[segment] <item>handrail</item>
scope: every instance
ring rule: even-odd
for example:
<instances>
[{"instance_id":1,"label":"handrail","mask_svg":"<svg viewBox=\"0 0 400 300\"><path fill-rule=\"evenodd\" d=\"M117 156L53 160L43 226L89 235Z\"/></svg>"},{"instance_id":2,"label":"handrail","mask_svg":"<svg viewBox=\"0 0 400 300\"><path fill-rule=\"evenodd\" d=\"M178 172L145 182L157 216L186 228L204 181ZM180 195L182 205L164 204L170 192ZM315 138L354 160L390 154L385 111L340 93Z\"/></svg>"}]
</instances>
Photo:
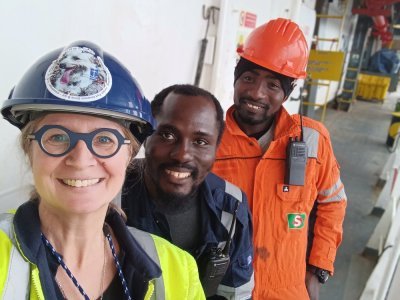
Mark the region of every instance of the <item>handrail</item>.
<instances>
[{"instance_id":1,"label":"handrail","mask_svg":"<svg viewBox=\"0 0 400 300\"><path fill-rule=\"evenodd\" d=\"M379 259L367 282L359 300L380 300L386 299L391 288L392 280L396 273L400 271L397 267L400 259L400 207L398 203L400 199L400 178L399 174L400 162L400 147L398 142L396 148L389 157L385 165L381 176L385 176L387 180L379 198L381 203L386 199L385 212L382 216L369 242L372 244L371 240L375 241L379 240L381 245L378 250Z\"/></svg>"}]
</instances>

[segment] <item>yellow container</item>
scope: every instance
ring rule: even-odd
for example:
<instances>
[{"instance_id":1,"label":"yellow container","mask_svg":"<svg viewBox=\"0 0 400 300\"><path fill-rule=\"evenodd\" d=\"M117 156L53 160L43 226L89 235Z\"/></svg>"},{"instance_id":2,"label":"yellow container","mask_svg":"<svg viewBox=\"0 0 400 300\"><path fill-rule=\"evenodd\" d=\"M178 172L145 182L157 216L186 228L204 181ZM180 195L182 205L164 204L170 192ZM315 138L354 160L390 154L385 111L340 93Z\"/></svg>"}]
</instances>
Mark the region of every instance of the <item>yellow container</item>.
<instances>
[{"instance_id":1,"label":"yellow container","mask_svg":"<svg viewBox=\"0 0 400 300\"><path fill-rule=\"evenodd\" d=\"M380 76L360 73L358 76L358 83L356 95L361 98L367 100L377 100L382 101L385 99L389 86L391 78L386 76Z\"/></svg>"},{"instance_id":2,"label":"yellow container","mask_svg":"<svg viewBox=\"0 0 400 300\"><path fill-rule=\"evenodd\" d=\"M393 112L392 115L391 123L390 125L386 143L388 146L392 147L394 143L396 137L399 132L400 126L400 112Z\"/></svg>"}]
</instances>

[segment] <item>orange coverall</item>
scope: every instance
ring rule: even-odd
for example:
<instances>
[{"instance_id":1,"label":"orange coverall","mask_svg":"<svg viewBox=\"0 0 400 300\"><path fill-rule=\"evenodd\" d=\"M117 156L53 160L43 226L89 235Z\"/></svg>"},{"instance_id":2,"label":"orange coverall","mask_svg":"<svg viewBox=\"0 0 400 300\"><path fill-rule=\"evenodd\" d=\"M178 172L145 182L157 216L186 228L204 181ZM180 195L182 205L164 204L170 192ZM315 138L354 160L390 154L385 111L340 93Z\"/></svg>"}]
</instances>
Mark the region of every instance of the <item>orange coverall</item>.
<instances>
[{"instance_id":1,"label":"orange coverall","mask_svg":"<svg viewBox=\"0 0 400 300\"><path fill-rule=\"evenodd\" d=\"M286 149L290 137L300 137L300 120L299 115L290 116L283 106L276 116L274 138L264 155L256 139L248 136L239 128L233 116L234 107L227 111L225 131L217 153L217 158L212 171L242 188L247 194L253 217L254 233L253 237L255 253L254 258L255 280L254 299L273 299L296 300L309 299L305 284L306 263L328 270L333 274L336 251L342 240L342 226L347 202L343 185L340 178L339 167L334 155L328 131L322 124L303 116L304 139L308 148L308 157L306 167L304 186L284 185ZM314 226L311 230L314 236L308 242L309 217L315 203L317 207ZM308 245L311 249L308 259L306 258Z\"/></svg>"}]
</instances>

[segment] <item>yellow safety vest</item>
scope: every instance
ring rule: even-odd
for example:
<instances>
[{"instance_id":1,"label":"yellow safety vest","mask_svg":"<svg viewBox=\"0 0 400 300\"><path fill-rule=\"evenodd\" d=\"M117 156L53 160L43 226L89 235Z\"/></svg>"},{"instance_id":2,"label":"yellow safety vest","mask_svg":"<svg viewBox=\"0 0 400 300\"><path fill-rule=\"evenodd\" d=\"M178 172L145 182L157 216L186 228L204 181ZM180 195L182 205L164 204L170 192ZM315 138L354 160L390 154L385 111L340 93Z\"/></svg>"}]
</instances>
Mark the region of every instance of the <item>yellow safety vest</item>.
<instances>
[{"instance_id":1,"label":"yellow safety vest","mask_svg":"<svg viewBox=\"0 0 400 300\"><path fill-rule=\"evenodd\" d=\"M167 241L161 238L142 231L137 229L128 227L135 239L149 256L162 270L162 275L158 278L151 279L145 298L147 300L181 299L196 300L201 300L205 298L198 276L197 266L194 258L184 251L171 244ZM39 270L37 266L26 258L22 252L16 239L13 230L13 214L9 213L0 215L0 299L16 299L45 300L39 276ZM179 276L180 273L185 276Z\"/></svg>"}]
</instances>

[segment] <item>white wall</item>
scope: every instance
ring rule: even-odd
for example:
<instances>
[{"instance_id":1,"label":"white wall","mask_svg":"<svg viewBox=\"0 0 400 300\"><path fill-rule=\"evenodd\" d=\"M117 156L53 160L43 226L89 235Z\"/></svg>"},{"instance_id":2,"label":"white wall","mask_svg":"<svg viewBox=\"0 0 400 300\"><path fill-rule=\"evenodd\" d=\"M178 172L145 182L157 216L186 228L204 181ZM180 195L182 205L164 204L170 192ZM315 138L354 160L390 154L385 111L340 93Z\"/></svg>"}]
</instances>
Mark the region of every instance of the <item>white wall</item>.
<instances>
[{"instance_id":1,"label":"white wall","mask_svg":"<svg viewBox=\"0 0 400 300\"><path fill-rule=\"evenodd\" d=\"M171 1L153 0L115 0L111 1L47 0L34 1L26 0L0 1L0 42L0 65L2 66L0 74L0 104L25 71L36 59L56 48L63 47L76 40L86 39L96 43L123 62L139 82L148 98L152 98L159 90L173 83L193 83L199 49L206 22L202 18L202 4L210 5L211 1L197 1L175 0ZM0 120L0 133L2 140L0 146L0 210L15 206L14 202L26 201L26 190L21 194L15 192L31 181L25 167L25 162L15 141L19 131L4 120Z\"/></svg>"},{"instance_id":2,"label":"white wall","mask_svg":"<svg viewBox=\"0 0 400 300\"><path fill-rule=\"evenodd\" d=\"M233 93L233 74L235 65L238 57L236 53L236 48L238 33L242 32L245 30L239 26L239 18L241 10L253 13L257 15L257 20L256 27L272 19L280 17L292 19L297 22L306 34L307 40L310 46L315 24L315 0L308 0L304 1L296 0L288 0L272 1L260 0L256 1L240 0L221 0L221 15L223 15L223 19L218 25L223 33L222 39L221 34L217 35L216 57L213 68L214 73L210 72L210 76L209 81L202 80L202 85L212 91L220 101L225 110L232 105ZM287 101L285 104L286 109L291 113L298 113L299 102ZM300 80L297 87L292 94L293 98L298 98L299 88L304 84Z\"/></svg>"},{"instance_id":3,"label":"white wall","mask_svg":"<svg viewBox=\"0 0 400 300\"><path fill-rule=\"evenodd\" d=\"M226 110L232 103L233 85L233 72L236 61L236 47L240 10L248 11L257 14L257 26L275 17L285 17L303 22L301 18L302 11L307 8L312 11L315 5L315 0L251 0L115 0L111 1L47 0L34 1L28 0L13 0L0 2L0 43L0 66L0 103L7 98L10 90L33 62L41 56L57 48L66 46L73 41L86 39L96 43L124 63L141 85L146 96L150 99L159 91L168 85L176 83L193 83L195 75L201 40L205 35L206 22L202 17L202 5L214 5L221 8L215 25L210 24L209 34L216 39L212 65L205 66L201 86L212 91ZM26 200L32 178L16 141L19 131L4 120L0 120L0 134L2 138L0 145L0 212ZM299 102L287 102L290 112L297 112Z\"/></svg>"}]
</instances>

